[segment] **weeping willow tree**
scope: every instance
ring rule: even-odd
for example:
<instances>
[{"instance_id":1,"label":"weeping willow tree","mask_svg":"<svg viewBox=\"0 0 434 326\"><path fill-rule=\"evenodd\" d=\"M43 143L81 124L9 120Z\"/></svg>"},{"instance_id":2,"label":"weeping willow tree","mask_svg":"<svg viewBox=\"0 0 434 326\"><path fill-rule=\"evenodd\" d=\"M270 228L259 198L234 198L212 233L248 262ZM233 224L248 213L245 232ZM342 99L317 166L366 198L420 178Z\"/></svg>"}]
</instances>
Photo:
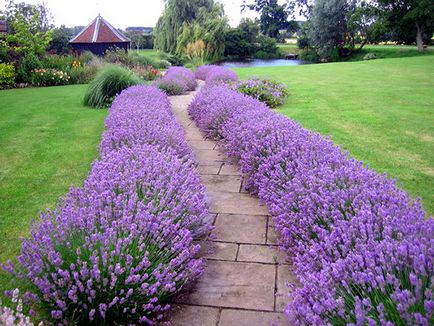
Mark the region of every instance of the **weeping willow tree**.
<instances>
[{"instance_id":1,"label":"weeping willow tree","mask_svg":"<svg viewBox=\"0 0 434 326\"><path fill-rule=\"evenodd\" d=\"M223 6L214 2L214 0L166 0L164 12L158 21L155 30L155 48L162 51L174 54L185 54L188 45L200 40L204 42L205 46L205 57L209 60L217 60L224 54L224 32L227 26L227 20L224 14Z\"/></svg>"}]
</instances>

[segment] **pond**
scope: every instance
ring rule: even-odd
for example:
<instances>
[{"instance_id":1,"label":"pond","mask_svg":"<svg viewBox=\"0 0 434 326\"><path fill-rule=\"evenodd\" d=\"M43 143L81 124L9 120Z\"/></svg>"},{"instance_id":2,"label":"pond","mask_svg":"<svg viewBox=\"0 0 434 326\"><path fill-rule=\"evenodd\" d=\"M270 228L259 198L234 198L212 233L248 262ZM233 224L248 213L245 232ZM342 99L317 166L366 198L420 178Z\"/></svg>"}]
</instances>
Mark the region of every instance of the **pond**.
<instances>
[{"instance_id":1,"label":"pond","mask_svg":"<svg viewBox=\"0 0 434 326\"><path fill-rule=\"evenodd\" d=\"M219 63L219 65L229 68L238 68L251 67L274 66L292 66L296 65L309 64L309 62L304 61L296 59L244 59L246 60L230 61L224 61Z\"/></svg>"}]
</instances>

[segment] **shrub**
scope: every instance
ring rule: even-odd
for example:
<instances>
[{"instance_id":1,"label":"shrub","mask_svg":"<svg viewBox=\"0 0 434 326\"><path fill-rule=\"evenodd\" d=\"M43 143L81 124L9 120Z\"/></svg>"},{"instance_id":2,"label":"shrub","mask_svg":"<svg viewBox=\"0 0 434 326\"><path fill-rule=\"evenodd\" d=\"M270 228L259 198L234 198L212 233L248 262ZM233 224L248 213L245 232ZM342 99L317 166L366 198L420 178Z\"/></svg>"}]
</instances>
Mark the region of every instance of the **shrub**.
<instances>
[{"instance_id":1,"label":"shrub","mask_svg":"<svg viewBox=\"0 0 434 326\"><path fill-rule=\"evenodd\" d=\"M9 87L10 87L14 85L15 77L15 68L13 64L7 63L0 63L0 88Z\"/></svg>"},{"instance_id":2,"label":"shrub","mask_svg":"<svg viewBox=\"0 0 434 326\"><path fill-rule=\"evenodd\" d=\"M205 80L210 71L211 70L216 67L219 67L215 65L202 65L204 66L200 66L196 69L195 74L196 79Z\"/></svg>"},{"instance_id":3,"label":"shrub","mask_svg":"<svg viewBox=\"0 0 434 326\"><path fill-rule=\"evenodd\" d=\"M72 66L74 61L76 61L75 57L71 55L47 55L42 58L41 64L42 62L42 67L46 69L54 69L62 71L68 71Z\"/></svg>"},{"instance_id":4,"label":"shrub","mask_svg":"<svg viewBox=\"0 0 434 326\"><path fill-rule=\"evenodd\" d=\"M92 81L91 81L84 97L84 104L90 106L98 108L107 107L113 101L114 97L124 89L130 86L142 83L141 79L129 70L115 65L108 65L100 70Z\"/></svg>"},{"instance_id":5,"label":"shrub","mask_svg":"<svg viewBox=\"0 0 434 326\"><path fill-rule=\"evenodd\" d=\"M166 72L164 77L176 77L180 78L185 81L185 82L187 86L187 90L192 91L196 89L197 85L197 83L195 75L190 69L182 67L170 67Z\"/></svg>"},{"instance_id":6,"label":"shrub","mask_svg":"<svg viewBox=\"0 0 434 326\"><path fill-rule=\"evenodd\" d=\"M31 77L31 81L32 85L44 87L45 86L56 86L65 85L69 84L70 79L69 75L65 72L53 69L39 69L32 71Z\"/></svg>"},{"instance_id":7,"label":"shrub","mask_svg":"<svg viewBox=\"0 0 434 326\"><path fill-rule=\"evenodd\" d=\"M17 69L16 82L21 83L30 83L32 80L32 72L35 70L42 68L42 64L38 57L35 55L31 53L29 53L24 56L19 65Z\"/></svg>"},{"instance_id":8,"label":"shrub","mask_svg":"<svg viewBox=\"0 0 434 326\"><path fill-rule=\"evenodd\" d=\"M135 74L143 79L143 80L148 81L152 81L156 79L157 78L161 77L161 73L158 69L152 68L152 66L135 65L131 67L131 69Z\"/></svg>"},{"instance_id":9,"label":"shrub","mask_svg":"<svg viewBox=\"0 0 434 326\"><path fill-rule=\"evenodd\" d=\"M184 79L181 78L176 76L172 76L168 77L165 77L158 79L154 81L153 85L157 87L163 91L169 96L174 95L180 95L186 92L188 88L188 87Z\"/></svg>"},{"instance_id":10,"label":"shrub","mask_svg":"<svg viewBox=\"0 0 434 326\"><path fill-rule=\"evenodd\" d=\"M200 247L192 241L210 231L203 190L189 154L173 145L173 141L186 144L182 129L171 112L167 96L156 88L145 86L134 86L124 91L117 97L110 110L106 125L107 130L103 137L101 159L95 161L83 188L72 188L53 212L49 210L41 214L40 222L33 225L30 236L24 240L16 267L10 261L4 269L26 280L33 286L33 293L50 312L51 320L56 324L151 324L160 319L168 307L168 299L203 272L203 260L195 258ZM150 126L162 125L160 129L152 131L144 129L138 138L134 138L146 122ZM123 135L127 142L113 146L111 135ZM165 135L165 131L171 133L175 138Z\"/></svg>"},{"instance_id":11,"label":"shrub","mask_svg":"<svg viewBox=\"0 0 434 326\"><path fill-rule=\"evenodd\" d=\"M104 60L109 63L117 64L126 66L130 66L133 62L132 58L128 53L128 52L121 48L115 47L110 49L109 49L105 52L104 56Z\"/></svg>"},{"instance_id":12,"label":"shrub","mask_svg":"<svg viewBox=\"0 0 434 326\"><path fill-rule=\"evenodd\" d=\"M432 276L434 261L432 235L434 231L434 218L426 218L419 201L414 201L404 192L397 187L394 181L367 168L360 162L351 158L329 140L305 129L295 122L264 108L261 102L252 99L240 97L239 93L222 86L204 88L190 105L189 112L200 128L208 134L224 140L228 155L238 160L250 191L257 194L270 210L282 249L292 256L301 287L292 295L293 299L285 312L295 324L303 324L429 324L433 317Z\"/></svg>"},{"instance_id":13,"label":"shrub","mask_svg":"<svg viewBox=\"0 0 434 326\"><path fill-rule=\"evenodd\" d=\"M167 71L163 77L154 81L153 85L164 91L168 95L180 95L188 91L194 90L197 86L196 78L193 72L189 69L182 67L170 67Z\"/></svg>"},{"instance_id":14,"label":"shrub","mask_svg":"<svg viewBox=\"0 0 434 326\"><path fill-rule=\"evenodd\" d=\"M103 156L113 150L119 149L124 146L129 146L141 144L151 144L156 146L163 150L171 149L176 152L180 158L192 158L192 153L185 139L183 128L179 124L173 115L168 98L163 92L154 87L140 85L126 89L114 101L110 109L110 113L106 120L105 125L107 130L103 134L101 144L101 155Z\"/></svg>"},{"instance_id":15,"label":"shrub","mask_svg":"<svg viewBox=\"0 0 434 326\"><path fill-rule=\"evenodd\" d=\"M377 57L375 53L366 53L368 54L364 55L363 60L370 60L377 59Z\"/></svg>"},{"instance_id":16,"label":"shrub","mask_svg":"<svg viewBox=\"0 0 434 326\"><path fill-rule=\"evenodd\" d=\"M23 300L19 296L19 290L17 287L12 293L12 303L17 307L11 308L2 305L1 300L0 301L0 324L6 326L12 326L16 325L21 326L34 326L30 319L30 317L26 316L23 312Z\"/></svg>"},{"instance_id":17,"label":"shrub","mask_svg":"<svg viewBox=\"0 0 434 326\"><path fill-rule=\"evenodd\" d=\"M225 83L236 81L238 80L236 73L229 69L227 68L217 66L209 70L205 80L208 85L210 84Z\"/></svg>"},{"instance_id":18,"label":"shrub","mask_svg":"<svg viewBox=\"0 0 434 326\"><path fill-rule=\"evenodd\" d=\"M259 101L263 102L272 108L276 107L283 104L289 94L285 85L281 82L275 81L269 79L265 79L253 78L254 79L240 81L236 83L232 86L235 90L259 100Z\"/></svg>"}]
</instances>

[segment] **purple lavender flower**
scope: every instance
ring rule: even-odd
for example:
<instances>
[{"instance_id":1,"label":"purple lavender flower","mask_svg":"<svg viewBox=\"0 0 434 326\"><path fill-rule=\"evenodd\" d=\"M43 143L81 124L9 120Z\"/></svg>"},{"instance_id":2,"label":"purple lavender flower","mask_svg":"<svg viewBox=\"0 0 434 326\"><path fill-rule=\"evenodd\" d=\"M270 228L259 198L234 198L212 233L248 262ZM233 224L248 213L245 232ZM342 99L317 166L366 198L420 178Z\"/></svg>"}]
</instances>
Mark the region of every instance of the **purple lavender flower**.
<instances>
[{"instance_id":1,"label":"purple lavender flower","mask_svg":"<svg viewBox=\"0 0 434 326\"><path fill-rule=\"evenodd\" d=\"M189 113L198 126L210 137L223 140L229 156L237 159L247 180L247 187L266 203L271 213L282 250L292 257L301 286L295 293L285 313L296 324L322 325L327 324L413 324L428 325L433 319L434 221L432 217L426 218L419 200L413 200L384 174L378 174L358 161L351 158L331 141L305 129L295 122L269 110L259 101L236 92L223 85L217 86L207 85L195 98L189 108Z\"/></svg>"}]
</instances>

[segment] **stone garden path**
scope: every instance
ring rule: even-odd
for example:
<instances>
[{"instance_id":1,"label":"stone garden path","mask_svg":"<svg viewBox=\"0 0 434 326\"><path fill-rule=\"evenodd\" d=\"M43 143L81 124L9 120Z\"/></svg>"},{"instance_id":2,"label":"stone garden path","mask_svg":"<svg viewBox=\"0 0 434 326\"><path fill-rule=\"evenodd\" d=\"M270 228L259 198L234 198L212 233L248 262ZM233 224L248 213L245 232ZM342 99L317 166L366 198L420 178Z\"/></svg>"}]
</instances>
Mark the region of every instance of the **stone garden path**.
<instances>
[{"instance_id":1,"label":"stone garden path","mask_svg":"<svg viewBox=\"0 0 434 326\"><path fill-rule=\"evenodd\" d=\"M202 246L203 255L207 260L205 273L191 289L177 296L170 315L172 325L205 326L286 325L287 321L282 312L287 302L288 289L284 282L293 280L290 269L277 249L271 219L265 206L260 205L258 199L249 195L243 188L238 166L232 163L219 149L216 142L205 139L187 113L187 108L196 92L192 92L186 95L170 97L173 111L179 121L185 127L187 139L198 161L198 172L205 187L210 213L215 225L214 236Z\"/></svg>"}]
</instances>

